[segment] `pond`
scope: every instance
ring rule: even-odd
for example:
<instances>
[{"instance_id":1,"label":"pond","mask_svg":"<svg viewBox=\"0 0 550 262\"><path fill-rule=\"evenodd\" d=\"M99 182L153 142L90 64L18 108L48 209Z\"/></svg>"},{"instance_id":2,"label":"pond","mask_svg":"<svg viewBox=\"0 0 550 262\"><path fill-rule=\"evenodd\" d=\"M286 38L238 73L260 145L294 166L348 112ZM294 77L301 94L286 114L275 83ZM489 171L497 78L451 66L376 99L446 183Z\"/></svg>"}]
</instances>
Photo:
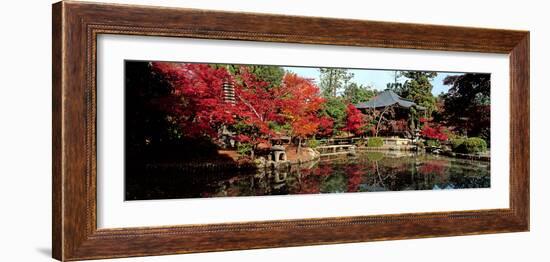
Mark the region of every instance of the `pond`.
<instances>
[{"instance_id":1,"label":"pond","mask_svg":"<svg viewBox=\"0 0 550 262\"><path fill-rule=\"evenodd\" d=\"M269 170L241 172L237 173L233 172L210 174L176 174L160 176L151 174L141 179L127 181L126 200L216 197L282 195L357 192L420 190L440 190L478 188L490 188L490 162L460 159L429 154L366 152L353 157L347 156L332 158L325 158L303 165L297 165L285 170Z\"/></svg>"}]
</instances>

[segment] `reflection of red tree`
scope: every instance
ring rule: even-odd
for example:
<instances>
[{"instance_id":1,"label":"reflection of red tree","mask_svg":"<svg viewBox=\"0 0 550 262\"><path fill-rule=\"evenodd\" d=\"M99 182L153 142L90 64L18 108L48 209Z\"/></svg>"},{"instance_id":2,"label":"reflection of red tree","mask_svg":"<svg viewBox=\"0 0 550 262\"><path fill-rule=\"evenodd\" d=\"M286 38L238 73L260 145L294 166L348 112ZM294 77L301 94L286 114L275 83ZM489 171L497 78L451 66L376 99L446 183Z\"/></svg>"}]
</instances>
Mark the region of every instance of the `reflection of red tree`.
<instances>
[{"instance_id":1,"label":"reflection of red tree","mask_svg":"<svg viewBox=\"0 0 550 262\"><path fill-rule=\"evenodd\" d=\"M327 165L321 165L317 167L319 168L315 168L312 170L312 174L316 176L330 176L334 171L332 167L333 166Z\"/></svg>"},{"instance_id":2,"label":"reflection of red tree","mask_svg":"<svg viewBox=\"0 0 550 262\"><path fill-rule=\"evenodd\" d=\"M316 194L320 192L320 184L321 178L317 177L310 176L305 178L300 185L299 192L295 192L298 194Z\"/></svg>"},{"instance_id":3,"label":"reflection of red tree","mask_svg":"<svg viewBox=\"0 0 550 262\"><path fill-rule=\"evenodd\" d=\"M444 160L431 160L424 162L418 169L420 173L425 174L429 174L444 175L448 165L448 161Z\"/></svg>"},{"instance_id":4,"label":"reflection of red tree","mask_svg":"<svg viewBox=\"0 0 550 262\"><path fill-rule=\"evenodd\" d=\"M358 164L352 164L347 166L346 165L345 172L347 175L348 181L347 192L357 192L360 184L361 184L363 179L362 179L364 172L363 166L362 166Z\"/></svg>"},{"instance_id":5,"label":"reflection of red tree","mask_svg":"<svg viewBox=\"0 0 550 262\"><path fill-rule=\"evenodd\" d=\"M229 187L226 192L227 192L227 196L237 196L244 195L241 192L240 188L237 187L232 185L232 186Z\"/></svg>"},{"instance_id":6,"label":"reflection of red tree","mask_svg":"<svg viewBox=\"0 0 550 262\"><path fill-rule=\"evenodd\" d=\"M332 167L328 165L320 165L316 167L311 169L304 169L300 170L301 176L300 186L295 189L299 190L294 194L316 194L320 192L320 188L321 182L325 177L330 176L334 171Z\"/></svg>"}]
</instances>

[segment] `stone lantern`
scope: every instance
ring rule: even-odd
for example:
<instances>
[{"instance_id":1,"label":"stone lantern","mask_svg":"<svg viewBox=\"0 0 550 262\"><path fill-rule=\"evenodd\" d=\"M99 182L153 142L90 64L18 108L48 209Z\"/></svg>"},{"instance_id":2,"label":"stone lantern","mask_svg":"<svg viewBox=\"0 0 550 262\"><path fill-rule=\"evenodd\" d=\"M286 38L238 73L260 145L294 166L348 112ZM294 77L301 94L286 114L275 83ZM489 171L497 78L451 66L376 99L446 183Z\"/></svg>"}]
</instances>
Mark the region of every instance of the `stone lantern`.
<instances>
[{"instance_id":1,"label":"stone lantern","mask_svg":"<svg viewBox=\"0 0 550 262\"><path fill-rule=\"evenodd\" d=\"M285 147L281 145L275 145L271 147L271 151L272 161L276 162L287 161L287 157L285 149Z\"/></svg>"}]
</instances>

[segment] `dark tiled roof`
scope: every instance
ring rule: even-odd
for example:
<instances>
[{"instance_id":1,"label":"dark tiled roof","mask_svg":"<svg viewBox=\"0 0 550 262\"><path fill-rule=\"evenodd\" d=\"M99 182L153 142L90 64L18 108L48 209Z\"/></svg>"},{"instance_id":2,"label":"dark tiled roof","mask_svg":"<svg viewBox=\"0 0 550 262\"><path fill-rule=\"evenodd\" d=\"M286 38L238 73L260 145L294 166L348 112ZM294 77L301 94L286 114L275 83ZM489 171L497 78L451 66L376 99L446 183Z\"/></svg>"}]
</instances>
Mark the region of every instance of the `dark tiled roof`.
<instances>
[{"instance_id":1,"label":"dark tiled roof","mask_svg":"<svg viewBox=\"0 0 550 262\"><path fill-rule=\"evenodd\" d=\"M362 102L356 105L355 104L356 108L361 109L372 109L381 108L397 104L401 107L407 108L414 107L422 110L424 108L407 99L402 98L391 90L386 90L366 102Z\"/></svg>"}]
</instances>

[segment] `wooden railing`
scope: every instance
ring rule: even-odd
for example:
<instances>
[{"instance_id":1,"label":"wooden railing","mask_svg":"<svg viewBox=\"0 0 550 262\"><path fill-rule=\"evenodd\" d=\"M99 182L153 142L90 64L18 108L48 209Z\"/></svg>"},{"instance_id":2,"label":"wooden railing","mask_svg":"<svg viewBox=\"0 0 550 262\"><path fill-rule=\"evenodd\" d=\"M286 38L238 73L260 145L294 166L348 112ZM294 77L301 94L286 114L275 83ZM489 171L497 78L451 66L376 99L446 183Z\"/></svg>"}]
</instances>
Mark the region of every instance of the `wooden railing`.
<instances>
[{"instance_id":1,"label":"wooden railing","mask_svg":"<svg viewBox=\"0 0 550 262\"><path fill-rule=\"evenodd\" d=\"M320 139L316 141L318 141L320 145L324 146L337 145L352 145L361 140L367 140L364 138L352 137L354 138L336 138Z\"/></svg>"},{"instance_id":2,"label":"wooden railing","mask_svg":"<svg viewBox=\"0 0 550 262\"><path fill-rule=\"evenodd\" d=\"M349 154L354 155L356 152L356 146L347 144L345 145L335 145L319 146L315 149L320 152L320 156L328 156L332 155Z\"/></svg>"}]
</instances>

